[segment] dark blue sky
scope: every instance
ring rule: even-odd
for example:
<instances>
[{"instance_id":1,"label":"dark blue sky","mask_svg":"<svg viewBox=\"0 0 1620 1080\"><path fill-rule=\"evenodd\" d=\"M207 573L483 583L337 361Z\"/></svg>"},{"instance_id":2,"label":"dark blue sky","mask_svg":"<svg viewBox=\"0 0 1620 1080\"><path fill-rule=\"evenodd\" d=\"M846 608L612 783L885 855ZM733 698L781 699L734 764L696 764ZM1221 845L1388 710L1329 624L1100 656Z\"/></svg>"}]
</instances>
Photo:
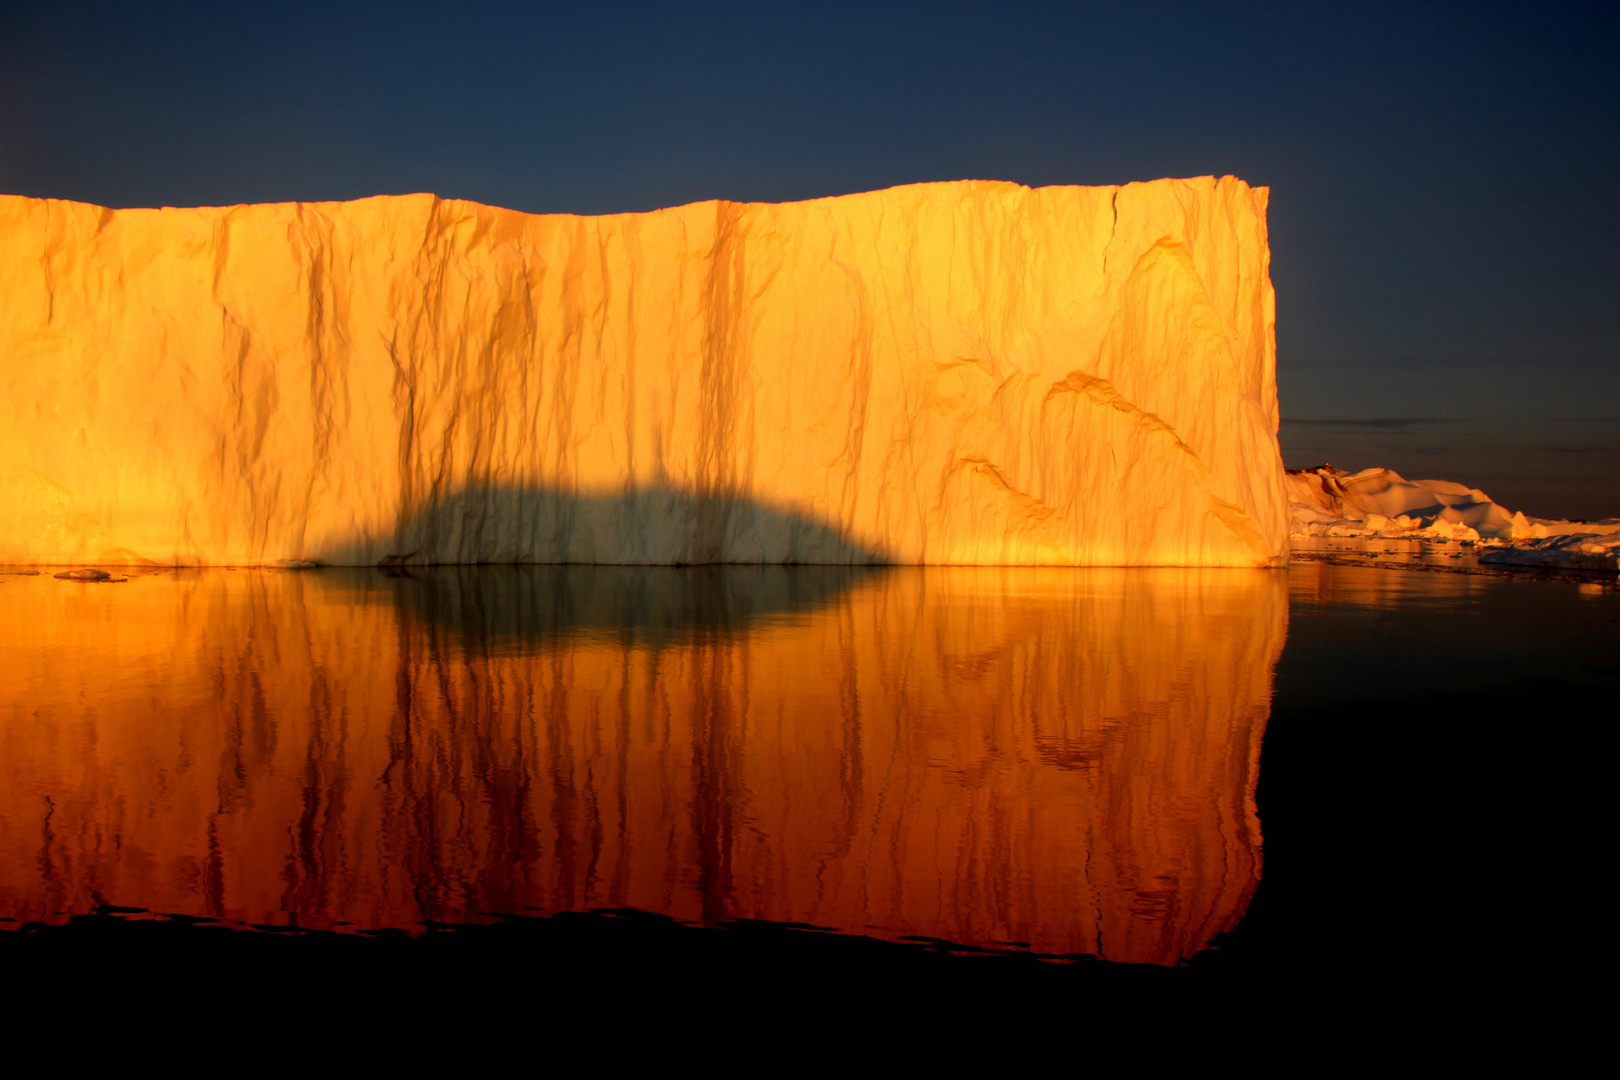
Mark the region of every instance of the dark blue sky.
<instances>
[{"instance_id":1,"label":"dark blue sky","mask_svg":"<svg viewBox=\"0 0 1620 1080\"><path fill-rule=\"evenodd\" d=\"M1002 4L494 5L182 5L8 4L0 8L0 190L122 207L338 199L423 190L541 213L641 210L709 198L782 201L959 177L1086 185L1228 172L1269 187L1287 464L1391 465L1407 475L1461 479L1530 514L1620 515L1620 4Z\"/></svg>"}]
</instances>

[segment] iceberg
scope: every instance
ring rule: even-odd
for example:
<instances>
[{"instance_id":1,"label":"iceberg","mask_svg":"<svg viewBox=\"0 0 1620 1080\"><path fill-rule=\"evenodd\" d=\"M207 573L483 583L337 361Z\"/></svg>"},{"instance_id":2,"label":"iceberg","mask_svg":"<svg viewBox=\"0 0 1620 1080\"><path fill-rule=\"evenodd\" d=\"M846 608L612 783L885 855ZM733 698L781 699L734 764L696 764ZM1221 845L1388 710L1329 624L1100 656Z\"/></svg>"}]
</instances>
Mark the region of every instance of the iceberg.
<instances>
[{"instance_id":1,"label":"iceberg","mask_svg":"<svg viewBox=\"0 0 1620 1080\"><path fill-rule=\"evenodd\" d=\"M1489 565L1606 571L1620 571L1620 520L1611 519L1601 522L1579 524L1587 530L1532 538L1482 552L1480 562Z\"/></svg>"},{"instance_id":2,"label":"iceberg","mask_svg":"<svg viewBox=\"0 0 1620 1080\"><path fill-rule=\"evenodd\" d=\"M1289 517L1278 448L1273 299L1262 187L1211 177L1099 187L1029 187L989 181L941 182L790 204L706 202L641 214L535 215L421 194L346 202L118 210L56 200L0 196L0 503L0 563L41 565L393 565L439 563L834 563L1275 566L1287 560Z\"/></svg>"},{"instance_id":3,"label":"iceberg","mask_svg":"<svg viewBox=\"0 0 1620 1080\"><path fill-rule=\"evenodd\" d=\"M1285 479L1290 501L1292 533L1298 536L1400 536L1421 533L1434 538L1478 540L1483 537L1512 537L1516 525L1522 534L1529 529L1528 520L1495 504L1483 491L1442 480L1409 481L1387 468L1369 468L1352 474L1327 464L1316 468L1288 471Z\"/></svg>"},{"instance_id":4,"label":"iceberg","mask_svg":"<svg viewBox=\"0 0 1620 1080\"><path fill-rule=\"evenodd\" d=\"M1481 490L1442 480L1408 481L1392 469L1371 468L1351 473L1328 464L1309 469L1287 470L1285 481L1290 502L1290 534L1297 539L1320 537L1404 539L1477 542L1491 547L1480 555L1481 563L1603 570L1620 570L1620 519L1585 521L1534 518L1502 508Z\"/></svg>"}]
</instances>

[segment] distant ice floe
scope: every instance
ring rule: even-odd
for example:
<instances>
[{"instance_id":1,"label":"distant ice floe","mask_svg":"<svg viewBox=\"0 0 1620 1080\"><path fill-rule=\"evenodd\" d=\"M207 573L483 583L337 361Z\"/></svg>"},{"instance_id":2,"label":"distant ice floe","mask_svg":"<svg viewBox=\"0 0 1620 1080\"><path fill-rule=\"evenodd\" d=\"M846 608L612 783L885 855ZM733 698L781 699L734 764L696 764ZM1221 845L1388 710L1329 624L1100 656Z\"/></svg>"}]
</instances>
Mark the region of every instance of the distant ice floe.
<instances>
[{"instance_id":1,"label":"distant ice floe","mask_svg":"<svg viewBox=\"0 0 1620 1080\"><path fill-rule=\"evenodd\" d=\"M1326 464L1317 468L1287 471L1286 488L1290 502L1292 537L1377 538L1467 542L1488 548L1480 554L1481 563L1620 571L1620 517L1593 522L1531 518L1496 505L1483 491L1442 480L1409 481L1390 469L1370 468L1353 474Z\"/></svg>"}]
</instances>

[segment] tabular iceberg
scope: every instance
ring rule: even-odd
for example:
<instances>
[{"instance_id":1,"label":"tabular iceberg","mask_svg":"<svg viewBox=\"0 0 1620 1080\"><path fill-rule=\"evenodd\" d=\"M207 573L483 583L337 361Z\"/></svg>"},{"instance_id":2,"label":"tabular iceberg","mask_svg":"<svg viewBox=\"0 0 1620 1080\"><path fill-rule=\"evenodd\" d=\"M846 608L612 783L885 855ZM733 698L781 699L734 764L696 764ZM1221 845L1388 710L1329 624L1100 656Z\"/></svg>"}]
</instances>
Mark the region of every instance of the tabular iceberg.
<instances>
[{"instance_id":1,"label":"tabular iceberg","mask_svg":"<svg viewBox=\"0 0 1620 1080\"><path fill-rule=\"evenodd\" d=\"M120 211L61 201L0 196L0 505L0 563L194 564L567 562L645 564L737 562L1268 566L1286 560L1289 517L1276 435L1274 312L1265 221L1266 192L1228 176L1080 189L964 180L788 204L709 202L636 215L533 215L419 194L334 203Z\"/></svg>"}]
</instances>

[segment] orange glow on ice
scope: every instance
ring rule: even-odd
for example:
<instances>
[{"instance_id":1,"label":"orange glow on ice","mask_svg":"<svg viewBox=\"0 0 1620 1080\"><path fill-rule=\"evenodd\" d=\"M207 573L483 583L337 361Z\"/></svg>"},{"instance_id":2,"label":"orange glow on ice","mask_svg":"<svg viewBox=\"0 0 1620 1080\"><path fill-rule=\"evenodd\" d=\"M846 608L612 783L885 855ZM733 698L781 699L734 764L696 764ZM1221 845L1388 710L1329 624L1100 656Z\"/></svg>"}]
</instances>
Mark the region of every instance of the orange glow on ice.
<instances>
[{"instance_id":1,"label":"orange glow on ice","mask_svg":"<svg viewBox=\"0 0 1620 1080\"><path fill-rule=\"evenodd\" d=\"M1286 631L1286 580L1268 571L751 568L672 570L570 567L431 572L418 580L365 572L180 571L104 586L8 576L0 638L0 913L24 922L109 903L255 923L405 927L482 912L634 907L707 922L737 917L803 922L883 936L922 934L972 944L1027 940L1037 951L1095 953L1114 960L1173 964L1237 921L1259 877L1259 835L1253 795L1273 673Z\"/></svg>"}]
</instances>

